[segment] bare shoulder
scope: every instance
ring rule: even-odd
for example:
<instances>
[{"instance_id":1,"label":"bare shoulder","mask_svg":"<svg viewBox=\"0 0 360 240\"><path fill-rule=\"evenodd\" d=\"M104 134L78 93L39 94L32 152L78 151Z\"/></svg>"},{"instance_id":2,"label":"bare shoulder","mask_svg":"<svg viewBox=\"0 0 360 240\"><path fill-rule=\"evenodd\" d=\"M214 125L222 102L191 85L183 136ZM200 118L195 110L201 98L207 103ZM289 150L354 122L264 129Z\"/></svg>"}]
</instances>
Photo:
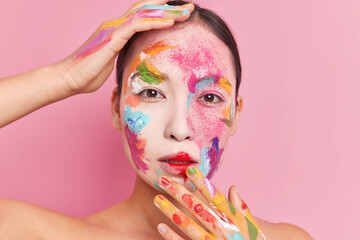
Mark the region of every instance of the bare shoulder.
<instances>
[{"instance_id":1,"label":"bare shoulder","mask_svg":"<svg viewBox=\"0 0 360 240\"><path fill-rule=\"evenodd\" d=\"M89 230L89 225L86 221L73 217L65 215L31 204L19 201L6 199L0 199L0 235L6 239L81 239L85 239L86 235Z\"/></svg>"},{"instance_id":2,"label":"bare shoulder","mask_svg":"<svg viewBox=\"0 0 360 240\"><path fill-rule=\"evenodd\" d=\"M313 238L303 229L295 225L287 223L273 223L263 220L259 218L255 218L255 220L259 225L261 229L262 229L267 240L290 240L288 239L295 240L313 240Z\"/></svg>"}]
</instances>

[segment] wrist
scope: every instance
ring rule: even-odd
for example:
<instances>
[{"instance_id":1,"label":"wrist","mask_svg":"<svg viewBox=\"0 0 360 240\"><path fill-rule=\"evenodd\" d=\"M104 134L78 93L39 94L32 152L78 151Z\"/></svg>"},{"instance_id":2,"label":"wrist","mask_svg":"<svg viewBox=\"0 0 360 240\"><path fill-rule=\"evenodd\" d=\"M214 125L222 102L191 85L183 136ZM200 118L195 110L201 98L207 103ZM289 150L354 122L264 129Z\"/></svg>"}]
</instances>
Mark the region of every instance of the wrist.
<instances>
[{"instance_id":1,"label":"wrist","mask_svg":"<svg viewBox=\"0 0 360 240\"><path fill-rule=\"evenodd\" d=\"M54 89L57 89L59 94L55 94L62 98L65 98L78 94L78 92L72 88L70 87L69 82L70 75L68 70L66 67L65 62L61 61L45 67L45 71L48 71L48 75L49 73L55 81L54 83L58 86Z\"/></svg>"}]
</instances>

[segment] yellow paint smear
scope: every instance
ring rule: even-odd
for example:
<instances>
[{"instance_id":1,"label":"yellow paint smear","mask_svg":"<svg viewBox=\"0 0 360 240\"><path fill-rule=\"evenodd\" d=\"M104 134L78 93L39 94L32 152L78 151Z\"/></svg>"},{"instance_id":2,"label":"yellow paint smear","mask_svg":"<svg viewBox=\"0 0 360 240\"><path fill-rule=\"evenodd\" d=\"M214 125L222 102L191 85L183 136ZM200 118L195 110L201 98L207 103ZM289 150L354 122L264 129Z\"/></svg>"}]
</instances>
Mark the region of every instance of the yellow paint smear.
<instances>
[{"instance_id":1,"label":"yellow paint smear","mask_svg":"<svg viewBox=\"0 0 360 240\"><path fill-rule=\"evenodd\" d=\"M154 21L159 21L167 23L169 22L164 19L160 18L145 18L141 21L143 22Z\"/></svg>"},{"instance_id":2,"label":"yellow paint smear","mask_svg":"<svg viewBox=\"0 0 360 240\"><path fill-rule=\"evenodd\" d=\"M223 115L225 119L231 120L231 106L230 106L226 108L222 111L222 115Z\"/></svg>"},{"instance_id":3,"label":"yellow paint smear","mask_svg":"<svg viewBox=\"0 0 360 240\"><path fill-rule=\"evenodd\" d=\"M252 223L257 229L261 231L261 233L263 233L261 229L255 221L249 211L248 209L246 212L246 217L251 223L252 221Z\"/></svg>"},{"instance_id":4,"label":"yellow paint smear","mask_svg":"<svg viewBox=\"0 0 360 240\"><path fill-rule=\"evenodd\" d=\"M122 24L127 21L128 18L126 17L122 17L122 18L110 21L105 23L101 26L103 28L101 29L106 29L112 27L116 27Z\"/></svg>"},{"instance_id":5,"label":"yellow paint smear","mask_svg":"<svg viewBox=\"0 0 360 240\"><path fill-rule=\"evenodd\" d=\"M161 83L165 78L160 72L157 68L156 68L149 62L147 62L146 65L150 72L152 72L155 76L156 74L156 76Z\"/></svg>"},{"instance_id":6,"label":"yellow paint smear","mask_svg":"<svg viewBox=\"0 0 360 240\"><path fill-rule=\"evenodd\" d=\"M228 80L229 79L222 78L221 77L218 81L219 86L226 90L227 91L229 96L231 96L232 85L231 84Z\"/></svg>"}]
</instances>

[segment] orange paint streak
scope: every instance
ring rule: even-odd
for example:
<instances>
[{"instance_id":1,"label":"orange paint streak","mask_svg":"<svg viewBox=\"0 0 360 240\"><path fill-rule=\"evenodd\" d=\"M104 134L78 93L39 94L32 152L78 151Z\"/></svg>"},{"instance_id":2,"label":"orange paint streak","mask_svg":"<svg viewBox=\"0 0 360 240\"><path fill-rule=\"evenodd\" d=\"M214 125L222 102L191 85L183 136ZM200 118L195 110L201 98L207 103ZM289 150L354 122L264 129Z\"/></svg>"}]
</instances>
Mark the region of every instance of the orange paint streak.
<instances>
[{"instance_id":1,"label":"orange paint streak","mask_svg":"<svg viewBox=\"0 0 360 240\"><path fill-rule=\"evenodd\" d=\"M225 90L227 91L229 96L231 96L231 92L232 86L230 82L227 80L229 79L221 78L218 81L219 85Z\"/></svg>"},{"instance_id":2,"label":"orange paint streak","mask_svg":"<svg viewBox=\"0 0 360 240\"><path fill-rule=\"evenodd\" d=\"M126 78L129 78L130 74L135 72L138 65L143 61L145 61L150 58L154 56L167 49L174 48L176 47L167 45L162 41L160 41L156 43L155 44L146 46L135 58L131 64L130 67L130 72L128 77ZM126 93L127 87L127 82L124 81L125 84L123 88L124 88L124 93Z\"/></svg>"},{"instance_id":3,"label":"orange paint streak","mask_svg":"<svg viewBox=\"0 0 360 240\"><path fill-rule=\"evenodd\" d=\"M140 103L140 101L137 95L132 95L128 97L125 102L126 104L133 108L137 107Z\"/></svg>"},{"instance_id":4,"label":"orange paint streak","mask_svg":"<svg viewBox=\"0 0 360 240\"><path fill-rule=\"evenodd\" d=\"M231 106L230 106L226 108L222 111L222 115L223 115L225 119L229 119L230 121L231 115Z\"/></svg>"}]
</instances>

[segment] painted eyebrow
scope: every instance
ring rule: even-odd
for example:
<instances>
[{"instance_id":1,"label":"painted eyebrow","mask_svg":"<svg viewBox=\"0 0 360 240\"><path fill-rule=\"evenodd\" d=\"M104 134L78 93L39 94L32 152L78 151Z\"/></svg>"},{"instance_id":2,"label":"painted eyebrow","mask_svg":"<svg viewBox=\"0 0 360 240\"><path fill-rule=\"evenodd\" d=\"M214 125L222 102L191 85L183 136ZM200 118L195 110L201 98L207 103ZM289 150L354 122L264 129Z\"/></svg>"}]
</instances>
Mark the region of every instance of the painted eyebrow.
<instances>
[{"instance_id":1,"label":"painted eyebrow","mask_svg":"<svg viewBox=\"0 0 360 240\"><path fill-rule=\"evenodd\" d=\"M130 79L131 80L135 77L140 75L140 79L144 82L151 85L157 85L168 79L168 75L161 72L154 66L150 63L145 61L143 61L136 66L136 71Z\"/></svg>"}]
</instances>

